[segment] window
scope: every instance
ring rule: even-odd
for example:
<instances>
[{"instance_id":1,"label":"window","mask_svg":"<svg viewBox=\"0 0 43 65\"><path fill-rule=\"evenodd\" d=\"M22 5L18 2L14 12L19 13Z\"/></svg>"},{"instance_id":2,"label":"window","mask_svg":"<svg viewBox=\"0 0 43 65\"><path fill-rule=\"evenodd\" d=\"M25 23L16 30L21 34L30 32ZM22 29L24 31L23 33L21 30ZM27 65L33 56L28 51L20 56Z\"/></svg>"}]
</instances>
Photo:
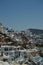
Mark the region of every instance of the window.
<instances>
[{"instance_id":1,"label":"window","mask_svg":"<svg viewBox=\"0 0 43 65\"><path fill-rule=\"evenodd\" d=\"M3 49L6 51L8 51L8 48Z\"/></svg>"}]
</instances>

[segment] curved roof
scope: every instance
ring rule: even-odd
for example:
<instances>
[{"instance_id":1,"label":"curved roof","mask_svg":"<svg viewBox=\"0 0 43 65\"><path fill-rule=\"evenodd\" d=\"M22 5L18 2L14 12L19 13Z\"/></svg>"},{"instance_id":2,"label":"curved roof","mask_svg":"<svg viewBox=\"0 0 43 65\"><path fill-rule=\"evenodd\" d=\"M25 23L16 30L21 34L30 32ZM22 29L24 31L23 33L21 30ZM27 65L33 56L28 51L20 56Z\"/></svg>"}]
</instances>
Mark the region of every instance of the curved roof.
<instances>
[{"instance_id":1,"label":"curved roof","mask_svg":"<svg viewBox=\"0 0 43 65\"><path fill-rule=\"evenodd\" d=\"M15 32L11 29L6 32Z\"/></svg>"}]
</instances>

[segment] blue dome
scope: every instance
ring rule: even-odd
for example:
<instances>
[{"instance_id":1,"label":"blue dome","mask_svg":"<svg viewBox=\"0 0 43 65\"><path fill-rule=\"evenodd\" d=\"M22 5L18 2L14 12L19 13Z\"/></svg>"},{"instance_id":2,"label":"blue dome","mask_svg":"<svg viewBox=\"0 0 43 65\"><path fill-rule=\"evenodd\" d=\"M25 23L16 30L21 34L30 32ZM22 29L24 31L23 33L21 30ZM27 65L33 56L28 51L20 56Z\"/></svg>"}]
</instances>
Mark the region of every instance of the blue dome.
<instances>
[{"instance_id":1,"label":"blue dome","mask_svg":"<svg viewBox=\"0 0 43 65\"><path fill-rule=\"evenodd\" d=\"M13 29L6 31L8 32L15 32L12 30Z\"/></svg>"}]
</instances>

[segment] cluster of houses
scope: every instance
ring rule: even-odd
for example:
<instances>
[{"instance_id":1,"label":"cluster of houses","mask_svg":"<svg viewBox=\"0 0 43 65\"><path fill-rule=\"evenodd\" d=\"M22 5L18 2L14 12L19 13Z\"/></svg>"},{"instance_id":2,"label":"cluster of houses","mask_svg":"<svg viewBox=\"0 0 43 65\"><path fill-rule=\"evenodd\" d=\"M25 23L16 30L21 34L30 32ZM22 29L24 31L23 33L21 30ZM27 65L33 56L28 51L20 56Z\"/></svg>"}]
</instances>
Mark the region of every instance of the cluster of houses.
<instances>
[{"instance_id":1,"label":"cluster of houses","mask_svg":"<svg viewBox=\"0 0 43 65\"><path fill-rule=\"evenodd\" d=\"M9 29L5 27L0 23L0 65L6 65L7 64L7 65L43 65L43 45L42 46L39 44L39 45L37 45L38 43L37 44L35 42L33 42L33 37L35 39L35 34L33 36L32 33L29 31L28 32L25 32L25 31L20 31L20 32L15 31L13 29ZM28 34L27 34L28 33ZM38 38L38 37L37 37ZM42 44L43 44L43 43ZM42 55L41 55L42 54Z\"/></svg>"}]
</instances>

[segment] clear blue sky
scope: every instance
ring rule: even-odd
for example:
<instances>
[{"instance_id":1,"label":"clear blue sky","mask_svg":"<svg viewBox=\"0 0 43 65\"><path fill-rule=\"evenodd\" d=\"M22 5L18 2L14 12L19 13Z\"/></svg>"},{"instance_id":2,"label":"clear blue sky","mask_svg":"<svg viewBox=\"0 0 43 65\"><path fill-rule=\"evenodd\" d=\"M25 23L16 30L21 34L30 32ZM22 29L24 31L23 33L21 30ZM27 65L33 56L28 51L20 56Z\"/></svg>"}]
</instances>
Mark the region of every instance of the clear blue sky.
<instances>
[{"instance_id":1,"label":"clear blue sky","mask_svg":"<svg viewBox=\"0 0 43 65\"><path fill-rule=\"evenodd\" d=\"M8 26L8 27L13 26L15 30L20 30L24 29L33 28L43 29L43 0L0 0L0 23L1 21L3 25Z\"/></svg>"}]
</instances>

